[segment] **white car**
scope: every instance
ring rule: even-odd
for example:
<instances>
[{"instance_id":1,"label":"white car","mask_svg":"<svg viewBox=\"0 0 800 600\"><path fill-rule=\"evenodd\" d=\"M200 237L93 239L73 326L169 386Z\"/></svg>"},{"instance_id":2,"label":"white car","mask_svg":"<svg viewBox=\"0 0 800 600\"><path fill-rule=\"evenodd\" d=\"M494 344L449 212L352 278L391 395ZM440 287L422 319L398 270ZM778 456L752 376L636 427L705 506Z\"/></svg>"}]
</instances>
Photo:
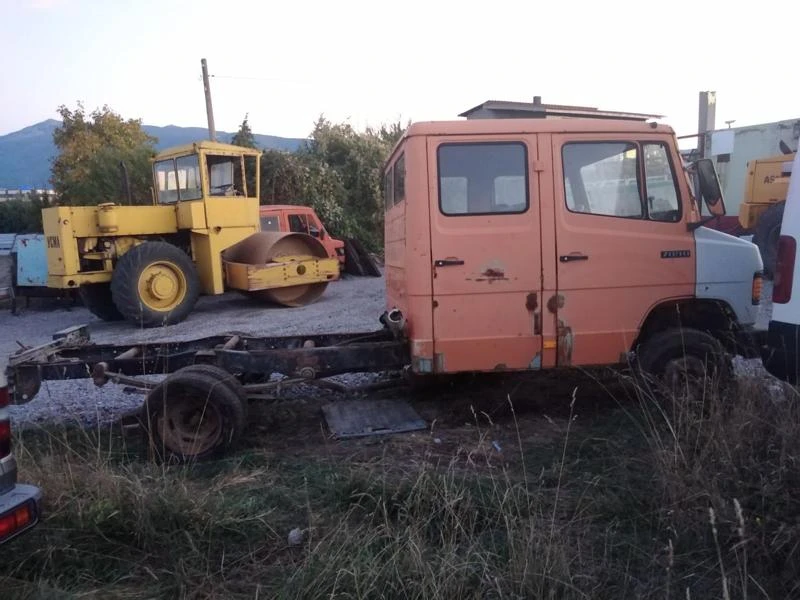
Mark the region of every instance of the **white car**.
<instances>
[{"instance_id":1,"label":"white car","mask_svg":"<svg viewBox=\"0 0 800 600\"><path fill-rule=\"evenodd\" d=\"M39 522L40 513L41 491L38 487L17 483L17 464L12 449L12 444L10 422L8 411L9 395L5 373L0 369L0 545L35 526Z\"/></svg>"},{"instance_id":2,"label":"white car","mask_svg":"<svg viewBox=\"0 0 800 600\"><path fill-rule=\"evenodd\" d=\"M800 271L800 263L797 259L798 240L800 240L800 153L797 153L793 162L786 165L783 170L792 174L789 184L778 245L778 250L772 297L773 309L768 331L767 342L762 358L765 367L771 374L792 384L796 384L800 378ZM799 287L794 287L796 281Z\"/></svg>"}]
</instances>

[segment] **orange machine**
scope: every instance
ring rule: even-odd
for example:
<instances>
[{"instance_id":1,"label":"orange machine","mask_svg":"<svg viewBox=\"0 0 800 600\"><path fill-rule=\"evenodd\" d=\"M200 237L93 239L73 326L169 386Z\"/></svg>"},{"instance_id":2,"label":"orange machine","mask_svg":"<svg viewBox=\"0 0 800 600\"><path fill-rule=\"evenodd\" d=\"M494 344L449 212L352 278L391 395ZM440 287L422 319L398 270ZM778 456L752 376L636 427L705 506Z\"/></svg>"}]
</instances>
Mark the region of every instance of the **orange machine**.
<instances>
[{"instance_id":1,"label":"orange machine","mask_svg":"<svg viewBox=\"0 0 800 600\"><path fill-rule=\"evenodd\" d=\"M636 350L644 367L662 374L669 364L678 369L683 356L704 357L711 348L731 347L730 332L747 330L755 321L763 264L753 244L702 226L702 219L671 128L653 123L583 118L493 119L412 124L393 152L384 171L387 308L396 320L401 313L409 341L410 365L414 373L447 373L618 364ZM724 208L716 174L708 161L698 161L699 193L717 216Z\"/></svg>"},{"instance_id":2,"label":"orange machine","mask_svg":"<svg viewBox=\"0 0 800 600\"><path fill-rule=\"evenodd\" d=\"M344 241L331 237L324 227L318 216L312 207L297 205L261 205L259 208L261 231L274 231L303 233L316 238L321 242L330 258L337 258L342 266L345 261Z\"/></svg>"}]
</instances>

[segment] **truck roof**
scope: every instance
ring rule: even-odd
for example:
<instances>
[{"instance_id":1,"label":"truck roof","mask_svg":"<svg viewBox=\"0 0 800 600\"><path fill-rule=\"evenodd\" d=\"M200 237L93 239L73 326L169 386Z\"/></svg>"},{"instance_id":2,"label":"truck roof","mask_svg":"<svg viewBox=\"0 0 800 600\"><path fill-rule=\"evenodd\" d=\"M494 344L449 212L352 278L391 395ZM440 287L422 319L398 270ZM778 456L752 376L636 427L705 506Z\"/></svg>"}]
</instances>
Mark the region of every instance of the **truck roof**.
<instances>
[{"instance_id":1,"label":"truck roof","mask_svg":"<svg viewBox=\"0 0 800 600\"><path fill-rule=\"evenodd\" d=\"M405 136L426 135L446 135L540 133L572 133L576 132L597 133L641 133L654 132L673 134L671 126L655 123L615 119L579 118L532 118L512 119L485 119L419 122L411 124Z\"/></svg>"},{"instance_id":2,"label":"truck roof","mask_svg":"<svg viewBox=\"0 0 800 600\"><path fill-rule=\"evenodd\" d=\"M500 119L481 119L430 121L422 121L411 124L392 151L390 160L406 138L416 136L441 135L480 135L503 134L560 133L656 133L674 135L674 130L668 125L651 122L604 118L502 118Z\"/></svg>"}]
</instances>

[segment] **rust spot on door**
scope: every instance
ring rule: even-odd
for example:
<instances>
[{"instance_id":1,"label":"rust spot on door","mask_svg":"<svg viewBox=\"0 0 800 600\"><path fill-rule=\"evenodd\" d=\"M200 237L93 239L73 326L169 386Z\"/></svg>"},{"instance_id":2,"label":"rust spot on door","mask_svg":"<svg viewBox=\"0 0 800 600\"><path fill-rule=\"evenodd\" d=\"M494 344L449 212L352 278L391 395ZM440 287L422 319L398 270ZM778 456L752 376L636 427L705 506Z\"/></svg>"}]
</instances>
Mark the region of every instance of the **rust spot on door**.
<instances>
[{"instance_id":1,"label":"rust spot on door","mask_svg":"<svg viewBox=\"0 0 800 600\"><path fill-rule=\"evenodd\" d=\"M563 295L559 294L554 294L548 299L547 304L547 308L550 313L555 314L557 313L558 309L563 308L565 304L565 299Z\"/></svg>"},{"instance_id":2,"label":"rust spot on door","mask_svg":"<svg viewBox=\"0 0 800 600\"><path fill-rule=\"evenodd\" d=\"M534 292L532 292L527 295L526 300L526 309L529 311L535 311L538 307L538 295Z\"/></svg>"}]
</instances>

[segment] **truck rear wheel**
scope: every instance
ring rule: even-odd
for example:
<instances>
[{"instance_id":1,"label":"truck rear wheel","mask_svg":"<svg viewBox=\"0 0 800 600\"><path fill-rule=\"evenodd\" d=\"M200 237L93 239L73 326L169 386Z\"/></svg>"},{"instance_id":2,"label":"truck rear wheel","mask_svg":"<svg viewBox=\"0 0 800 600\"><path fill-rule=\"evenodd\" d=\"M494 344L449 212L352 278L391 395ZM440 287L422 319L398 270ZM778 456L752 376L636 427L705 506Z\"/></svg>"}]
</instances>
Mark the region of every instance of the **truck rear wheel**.
<instances>
[{"instance_id":1,"label":"truck rear wheel","mask_svg":"<svg viewBox=\"0 0 800 600\"><path fill-rule=\"evenodd\" d=\"M106 283L88 284L79 287L79 294L83 305L94 315L104 321L118 321L124 318L113 302L110 284Z\"/></svg>"},{"instance_id":2,"label":"truck rear wheel","mask_svg":"<svg viewBox=\"0 0 800 600\"><path fill-rule=\"evenodd\" d=\"M768 277L774 276L776 266L778 243L783 216L785 203L781 202L772 206L762 214L757 223L755 233L753 237L753 242L758 246L763 262L765 273Z\"/></svg>"},{"instance_id":3,"label":"truck rear wheel","mask_svg":"<svg viewBox=\"0 0 800 600\"><path fill-rule=\"evenodd\" d=\"M200 283L196 268L187 254L172 244L160 242L146 242L133 248L121 257L116 266L112 277L111 290L114 303L121 314L128 320L144 327L170 325L183 321L193 309L199 295Z\"/></svg>"},{"instance_id":4,"label":"truck rear wheel","mask_svg":"<svg viewBox=\"0 0 800 600\"><path fill-rule=\"evenodd\" d=\"M231 449L239 440L246 424L246 418L242 399L228 382L222 381L215 375L203 369L188 367L170 375L149 392L144 405L142 419L153 453L164 462L181 463L204 460L217 456Z\"/></svg>"},{"instance_id":5,"label":"truck rear wheel","mask_svg":"<svg viewBox=\"0 0 800 600\"><path fill-rule=\"evenodd\" d=\"M731 359L720 342L710 334L693 328L672 328L655 334L643 342L638 349L638 365L643 373L655 380L660 391L679 398L688 396L692 398L702 397L709 384L713 382L719 384L721 389L728 389L733 383L733 373Z\"/></svg>"}]
</instances>

